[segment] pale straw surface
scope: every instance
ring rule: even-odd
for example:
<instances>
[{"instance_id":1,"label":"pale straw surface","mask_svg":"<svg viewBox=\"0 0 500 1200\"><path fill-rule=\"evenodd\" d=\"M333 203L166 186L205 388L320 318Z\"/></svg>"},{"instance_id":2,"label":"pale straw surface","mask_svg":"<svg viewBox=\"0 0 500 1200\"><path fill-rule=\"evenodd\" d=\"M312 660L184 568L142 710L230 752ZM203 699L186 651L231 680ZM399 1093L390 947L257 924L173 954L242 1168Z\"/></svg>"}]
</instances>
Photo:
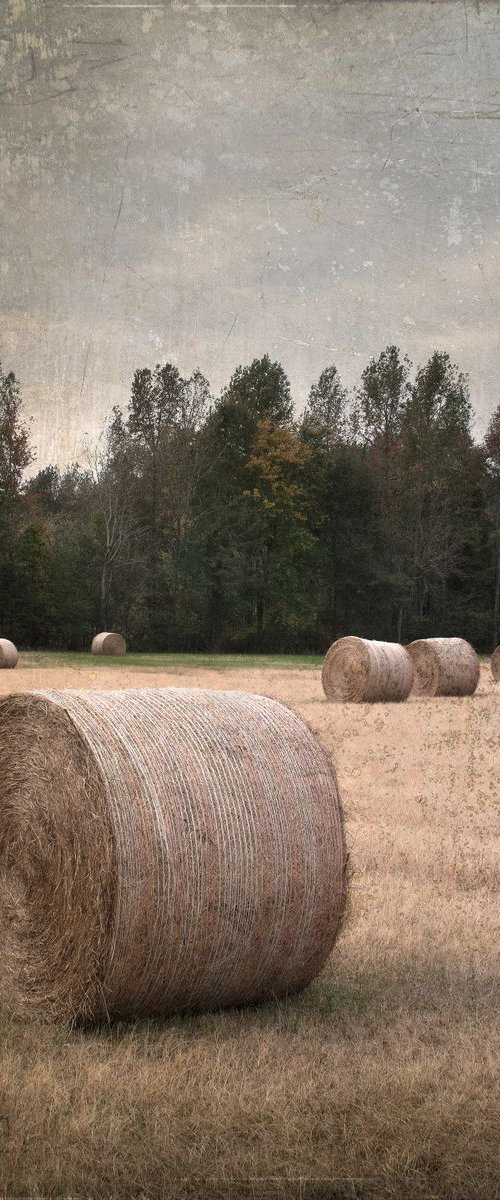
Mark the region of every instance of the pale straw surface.
<instances>
[{"instance_id":1,"label":"pale straw surface","mask_svg":"<svg viewBox=\"0 0 500 1200\"><path fill-rule=\"evenodd\" d=\"M413 677L413 670L410 657L406 649L398 643L390 643L349 636L337 640L330 648L325 658L322 671L322 683L326 697L357 702L404 701L410 693Z\"/></svg>"},{"instance_id":2,"label":"pale straw surface","mask_svg":"<svg viewBox=\"0 0 500 1200\"><path fill-rule=\"evenodd\" d=\"M57 692L14 695L0 703L0 790L3 812L0 858L1 955L0 995L13 1009L91 1018L105 1014L156 1013L248 1002L301 989L318 971L332 948L341 921L345 887L345 855L341 813L334 769L315 737L291 709L264 696L175 688L102 692Z\"/></svg>"},{"instance_id":3,"label":"pale straw surface","mask_svg":"<svg viewBox=\"0 0 500 1200\"><path fill-rule=\"evenodd\" d=\"M12 669L16 667L18 660L18 651L14 644L9 639L0 638L0 669Z\"/></svg>"},{"instance_id":4,"label":"pale straw surface","mask_svg":"<svg viewBox=\"0 0 500 1200\"><path fill-rule=\"evenodd\" d=\"M478 656L472 646L462 638L432 638L415 640L408 647L414 669L414 681L412 691L415 695L440 696L460 696L473 694L477 687L480 674L480 664Z\"/></svg>"},{"instance_id":5,"label":"pale straw surface","mask_svg":"<svg viewBox=\"0 0 500 1200\"><path fill-rule=\"evenodd\" d=\"M111 632L102 632L94 637L91 648L91 652L96 655L119 656L124 655L127 649L125 639L119 634Z\"/></svg>"},{"instance_id":6,"label":"pale straw surface","mask_svg":"<svg viewBox=\"0 0 500 1200\"><path fill-rule=\"evenodd\" d=\"M494 680L497 682L500 680L500 646L498 646L494 652L491 661L491 672Z\"/></svg>"}]
</instances>

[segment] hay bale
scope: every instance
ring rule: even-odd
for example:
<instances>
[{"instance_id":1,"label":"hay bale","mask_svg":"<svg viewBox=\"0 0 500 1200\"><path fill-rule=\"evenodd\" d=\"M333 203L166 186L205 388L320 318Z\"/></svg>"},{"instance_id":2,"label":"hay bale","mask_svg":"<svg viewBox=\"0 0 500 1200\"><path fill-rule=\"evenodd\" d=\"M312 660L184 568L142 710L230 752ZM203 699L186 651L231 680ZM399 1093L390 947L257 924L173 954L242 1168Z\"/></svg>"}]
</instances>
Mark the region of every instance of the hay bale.
<instances>
[{"instance_id":1,"label":"hay bale","mask_svg":"<svg viewBox=\"0 0 500 1200\"><path fill-rule=\"evenodd\" d=\"M16 667L18 660L18 651L14 644L9 639L0 638L0 669L13 669Z\"/></svg>"},{"instance_id":2,"label":"hay bale","mask_svg":"<svg viewBox=\"0 0 500 1200\"><path fill-rule=\"evenodd\" d=\"M329 649L325 658L322 671L322 683L325 694L330 699L339 698L345 701L363 702L390 701L404 701L410 693L413 679L413 671L410 656L404 647L397 643L390 643L349 636L337 640Z\"/></svg>"},{"instance_id":3,"label":"hay bale","mask_svg":"<svg viewBox=\"0 0 500 1200\"><path fill-rule=\"evenodd\" d=\"M91 652L97 655L116 656L125 655L127 647L125 640L120 634L109 632L102 632L94 637L91 647Z\"/></svg>"},{"instance_id":4,"label":"hay bale","mask_svg":"<svg viewBox=\"0 0 500 1200\"><path fill-rule=\"evenodd\" d=\"M292 992L306 985L320 969L332 947L340 925L345 895L345 855L341 810L334 768L308 727L289 708L269 698L244 693L171 688L100 692L51 691L10 695L0 702L0 955L0 1000L15 1012L89 1020L112 1014L150 1014L251 1002Z\"/></svg>"},{"instance_id":5,"label":"hay bale","mask_svg":"<svg viewBox=\"0 0 500 1200\"><path fill-rule=\"evenodd\" d=\"M491 663L491 671L494 681L497 682L500 680L500 646L498 646L494 652L492 656Z\"/></svg>"},{"instance_id":6,"label":"hay bale","mask_svg":"<svg viewBox=\"0 0 500 1200\"><path fill-rule=\"evenodd\" d=\"M431 638L415 640L407 647L413 661L414 673L413 694L431 696L463 696L473 694L479 681L480 669L479 659L473 647L466 641L460 638Z\"/></svg>"}]
</instances>

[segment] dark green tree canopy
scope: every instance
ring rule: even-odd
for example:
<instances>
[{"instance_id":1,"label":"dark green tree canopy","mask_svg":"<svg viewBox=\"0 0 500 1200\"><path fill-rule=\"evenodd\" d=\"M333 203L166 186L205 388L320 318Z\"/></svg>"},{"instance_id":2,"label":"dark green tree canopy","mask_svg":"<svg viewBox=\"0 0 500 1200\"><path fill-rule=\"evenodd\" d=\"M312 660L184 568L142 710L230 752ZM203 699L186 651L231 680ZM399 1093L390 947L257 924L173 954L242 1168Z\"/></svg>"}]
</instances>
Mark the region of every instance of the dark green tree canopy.
<instances>
[{"instance_id":1,"label":"dark green tree canopy","mask_svg":"<svg viewBox=\"0 0 500 1200\"><path fill-rule=\"evenodd\" d=\"M403 418L405 436L408 441L424 450L437 436L440 446L457 444L457 439L470 445L472 438L471 432L472 410L467 382L456 366L452 364L449 355L443 351L436 351L426 365L418 370L415 381L410 390Z\"/></svg>"},{"instance_id":2,"label":"dark green tree canopy","mask_svg":"<svg viewBox=\"0 0 500 1200\"><path fill-rule=\"evenodd\" d=\"M328 452L349 437L349 428L350 409L348 393L341 382L337 367L333 364L322 371L316 383L312 385L303 417L303 436L312 436Z\"/></svg>"},{"instance_id":3,"label":"dark green tree canopy","mask_svg":"<svg viewBox=\"0 0 500 1200\"><path fill-rule=\"evenodd\" d=\"M141 367L134 373L128 405L113 410L110 423L84 465L74 464L63 471L42 463L36 476L25 479L34 457L18 381L0 371L0 632L23 646L88 647L92 634L105 625L122 629L133 648L159 650L325 650L334 638L346 634L408 641L415 637L456 631L487 650L500 635L500 407L493 413L482 447L474 444L468 382L444 350L436 350L416 372L398 347L390 344L362 370L359 387L349 395L334 364L327 365L313 384L302 416L294 412L290 385L282 365L265 355L237 368L217 400L212 400L208 382L199 371L184 377L173 362Z\"/></svg>"},{"instance_id":4,"label":"dark green tree canopy","mask_svg":"<svg viewBox=\"0 0 500 1200\"><path fill-rule=\"evenodd\" d=\"M274 425L285 425L291 422L293 414L293 406L289 381L281 365L276 362L272 362L267 354L260 359L255 359L249 366L237 368L222 395L222 404L240 408L256 420L269 419Z\"/></svg>"},{"instance_id":5,"label":"dark green tree canopy","mask_svg":"<svg viewBox=\"0 0 500 1200\"><path fill-rule=\"evenodd\" d=\"M409 390L409 379L410 363L406 356L402 356L396 345L389 345L376 360L372 359L363 372L361 378L361 386L357 393L357 401L360 427L365 440L371 443L380 441L387 451L399 438Z\"/></svg>"}]
</instances>

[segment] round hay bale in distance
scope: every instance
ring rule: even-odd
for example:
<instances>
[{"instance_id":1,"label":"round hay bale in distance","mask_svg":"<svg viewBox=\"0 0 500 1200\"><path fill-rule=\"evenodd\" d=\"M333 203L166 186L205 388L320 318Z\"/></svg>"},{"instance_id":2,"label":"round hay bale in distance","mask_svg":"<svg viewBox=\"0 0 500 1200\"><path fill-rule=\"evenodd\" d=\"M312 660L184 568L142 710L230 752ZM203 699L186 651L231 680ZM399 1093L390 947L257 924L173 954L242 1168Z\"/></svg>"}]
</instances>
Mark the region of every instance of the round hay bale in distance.
<instances>
[{"instance_id":1,"label":"round hay bale in distance","mask_svg":"<svg viewBox=\"0 0 500 1200\"><path fill-rule=\"evenodd\" d=\"M120 1014L156 1014L252 1002L297 991L317 974L333 946L341 921L346 890L345 851L341 807L333 765L307 726L287 706L265 697L245 693L172 688L117 691L53 691L13 694L0 701L0 1001L16 1012L87 1021Z\"/></svg>"},{"instance_id":2,"label":"round hay bale in distance","mask_svg":"<svg viewBox=\"0 0 500 1200\"><path fill-rule=\"evenodd\" d=\"M415 639L408 647L414 669L413 694L424 696L464 696L473 694L478 684L480 673L480 664L478 656L473 647L465 640L457 637L447 638L440 638Z\"/></svg>"},{"instance_id":3,"label":"round hay bale in distance","mask_svg":"<svg viewBox=\"0 0 500 1200\"><path fill-rule=\"evenodd\" d=\"M110 632L102 632L94 637L91 647L91 652L96 655L117 656L125 655L127 649L126 642L121 634Z\"/></svg>"},{"instance_id":4,"label":"round hay bale in distance","mask_svg":"<svg viewBox=\"0 0 500 1200\"><path fill-rule=\"evenodd\" d=\"M500 680L500 646L498 646L493 653L490 666L491 666L491 671L494 681L497 682Z\"/></svg>"},{"instance_id":5,"label":"round hay bale in distance","mask_svg":"<svg viewBox=\"0 0 500 1200\"><path fill-rule=\"evenodd\" d=\"M323 690L329 699L339 698L345 701L362 702L391 701L404 701L410 693L413 680L413 671L411 659L406 649L399 644L365 639L354 636L346 636L335 641L328 651L323 664L322 675Z\"/></svg>"},{"instance_id":6,"label":"round hay bale in distance","mask_svg":"<svg viewBox=\"0 0 500 1200\"><path fill-rule=\"evenodd\" d=\"M14 669L18 662L18 652L16 646L9 640L4 638L0 638L0 669Z\"/></svg>"}]
</instances>

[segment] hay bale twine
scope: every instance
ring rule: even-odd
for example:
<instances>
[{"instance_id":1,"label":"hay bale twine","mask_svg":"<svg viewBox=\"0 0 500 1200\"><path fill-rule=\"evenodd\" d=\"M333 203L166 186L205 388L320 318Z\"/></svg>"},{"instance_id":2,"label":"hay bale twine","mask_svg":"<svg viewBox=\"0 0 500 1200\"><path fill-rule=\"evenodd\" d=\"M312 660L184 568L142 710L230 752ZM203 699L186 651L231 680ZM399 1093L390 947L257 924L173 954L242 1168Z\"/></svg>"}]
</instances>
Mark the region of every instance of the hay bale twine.
<instances>
[{"instance_id":1,"label":"hay bale twine","mask_svg":"<svg viewBox=\"0 0 500 1200\"><path fill-rule=\"evenodd\" d=\"M243 693L171 688L118 691L53 691L13 694L0 701L0 1001L16 1012L90 1021L111 1014L152 1014L251 1002L292 992L306 985L321 968L334 943L342 917L346 883L342 817L334 767L308 727L287 706L265 697Z\"/></svg>"},{"instance_id":2,"label":"hay bale twine","mask_svg":"<svg viewBox=\"0 0 500 1200\"><path fill-rule=\"evenodd\" d=\"M413 662L414 672L413 694L431 696L462 696L474 694L479 680L480 670L479 659L473 647L465 639L454 638L435 638L419 639L409 644L408 649Z\"/></svg>"},{"instance_id":3,"label":"hay bale twine","mask_svg":"<svg viewBox=\"0 0 500 1200\"><path fill-rule=\"evenodd\" d=\"M491 671L494 681L497 682L500 680L500 646L498 646L494 652L492 656L491 663Z\"/></svg>"},{"instance_id":4,"label":"hay bale twine","mask_svg":"<svg viewBox=\"0 0 500 1200\"><path fill-rule=\"evenodd\" d=\"M18 651L14 644L9 639L0 638L0 669L14 669L18 662Z\"/></svg>"},{"instance_id":5,"label":"hay bale twine","mask_svg":"<svg viewBox=\"0 0 500 1200\"><path fill-rule=\"evenodd\" d=\"M109 632L102 632L94 637L91 647L91 652L96 655L117 656L125 655L127 647L125 640L120 634Z\"/></svg>"},{"instance_id":6,"label":"hay bale twine","mask_svg":"<svg viewBox=\"0 0 500 1200\"><path fill-rule=\"evenodd\" d=\"M413 670L410 657L406 649L398 643L390 643L349 636L338 639L330 648L325 658L322 671L322 683L325 694L330 699L339 698L345 701L363 702L390 701L404 701L410 693L413 679Z\"/></svg>"}]
</instances>

